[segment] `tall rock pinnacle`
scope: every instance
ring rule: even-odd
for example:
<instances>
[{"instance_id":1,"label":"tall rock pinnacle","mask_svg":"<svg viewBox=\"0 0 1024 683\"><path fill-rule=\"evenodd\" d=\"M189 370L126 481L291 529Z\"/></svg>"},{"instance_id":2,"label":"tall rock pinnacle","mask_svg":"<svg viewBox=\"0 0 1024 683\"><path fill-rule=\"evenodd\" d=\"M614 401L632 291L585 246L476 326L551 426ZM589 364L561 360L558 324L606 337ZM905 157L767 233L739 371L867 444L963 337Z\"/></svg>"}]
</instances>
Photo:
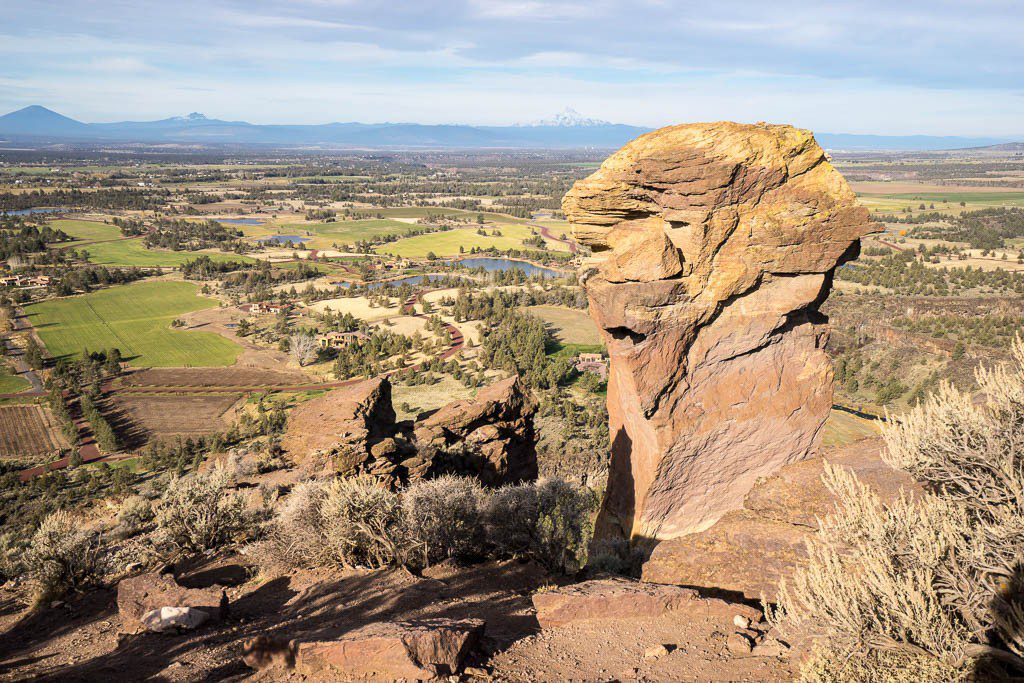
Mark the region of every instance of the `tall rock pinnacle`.
<instances>
[{"instance_id":1,"label":"tall rock pinnacle","mask_svg":"<svg viewBox=\"0 0 1024 683\"><path fill-rule=\"evenodd\" d=\"M608 489L598 531L637 539L669 539L708 528L727 510L739 508L756 479L813 453L832 402L832 370L823 348L829 330L818 308L829 293L835 267L859 254L859 239L876 227L810 133L787 126L715 123L672 126L641 136L607 159L596 173L576 183L562 203L577 240L591 248L595 257L582 270L592 316L605 337L611 358L608 398L612 452Z\"/></svg>"}]
</instances>

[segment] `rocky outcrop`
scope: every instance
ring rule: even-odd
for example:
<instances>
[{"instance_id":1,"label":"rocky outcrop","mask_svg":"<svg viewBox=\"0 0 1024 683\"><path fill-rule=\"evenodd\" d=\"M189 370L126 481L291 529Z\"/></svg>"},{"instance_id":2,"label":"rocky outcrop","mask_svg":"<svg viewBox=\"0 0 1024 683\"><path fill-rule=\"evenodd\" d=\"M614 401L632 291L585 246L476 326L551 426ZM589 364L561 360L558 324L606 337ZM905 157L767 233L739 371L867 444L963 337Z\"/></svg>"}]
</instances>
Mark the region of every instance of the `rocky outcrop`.
<instances>
[{"instance_id":1,"label":"rocky outcrop","mask_svg":"<svg viewBox=\"0 0 1024 683\"><path fill-rule=\"evenodd\" d=\"M746 497L743 509L728 512L709 529L683 537L659 542L644 565L642 577L645 581L721 589L742 593L746 598L776 600L779 580L790 575L797 565L806 558L806 541L813 537L819 520L834 510L835 500L822 481L823 460L850 470L884 501L894 500L902 491L921 493L920 487L908 474L892 469L880 459L880 439L869 439L828 453L822 458L814 458L785 466L775 475L759 481Z\"/></svg>"},{"instance_id":2,"label":"rocky outcrop","mask_svg":"<svg viewBox=\"0 0 1024 683\"><path fill-rule=\"evenodd\" d=\"M453 402L413 425L397 424L391 398L391 386L387 378L377 378L332 391L299 406L292 413L282 446L297 461L318 467L324 465L344 475L367 473L393 483L404 483L445 473L476 476L487 485L515 483L536 478L537 468L533 422L534 407L526 395L517 375L481 389L474 399Z\"/></svg>"},{"instance_id":3,"label":"rocky outcrop","mask_svg":"<svg viewBox=\"0 0 1024 683\"><path fill-rule=\"evenodd\" d=\"M165 625L169 628L189 623L193 627L209 618L216 620L221 619L228 607L226 596L222 589L215 587L196 589L180 586L171 575L150 573L124 579L119 582L117 590L117 604L123 631L127 633L136 633L145 630L158 630ZM194 612L203 612L202 618ZM166 612L162 608L174 608Z\"/></svg>"},{"instance_id":4,"label":"rocky outcrop","mask_svg":"<svg viewBox=\"0 0 1024 683\"><path fill-rule=\"evenodd\" d=\"M456 673L460 670L466 656L482 635L484 623L480 620L427 619L410 622L381 622L356 630L337 640L298 643L295 657L297 670L304 675L327 671L343 677L372 678L376 680L431 680Z\"/></svg>"},{"instance_id":5,"label":"rocky outcrop","mask_svg":"<svg viewBox=\"0 0 1024 683\"><path fill-rule=\"evenodd\" d=\"M538 621L542 628L560 627L583 621L637 619L654 619L673 612L700 613L702 617L717 617L724 625L738 614L749 622L761 620L761 612L744 604L732 605L720 600L701 598L696 590L675 586L663 586L639 583L623 579L601 579L584 582L534 594L533 601Z\"/></svg>"},{"instance_id":6,"label":"rocky outcrop","mask_svg":"<svg viewBox=\"0 0 1024 683\"><path fill-rule=\"evenodd\" d=\"M474 472L485 484L494 485L532 480L538 476L531 405L516 375L481 389L474 399L451 403L415 425L414 440L433 472Z\"/></svg>"},{"instance_id":7,"label":"rocky outcrop","mask_svg":"<svg viewBox=\"0 0 1024 683\"><path fill-rule=\"evenodd\" d=\"M562 203L577 240L591 248L595 257L582 268L592 316L604 334L611 359L608 399L612 447L609 483L598 532L640 539L670 539L706 529L728 511L739 508L756 479L813 454L832 399L832 371L823 349L828 330L818 308L829 292L835 267L858 254L860 237L874 230L874 223L809 133L786 126L719 123L673 126L642 136L608 158L595 174L575 184Z\"/></svg>"},{"instance_id":8,"label":"rocky outcrop","mask_svg":"<svg viewBox=\"0 0 1024 683\"><path fill-rule=\"evenodd\" d=\"M289 415L289 427L282 441L282 447L300 462L325 458L330 458L337 469L347 469L365 461L371 454L371 447L394 434L396 415L392 403L390 382L385 378L375 378L331 391L297 406Z\"/></svg>"}]
</instances>

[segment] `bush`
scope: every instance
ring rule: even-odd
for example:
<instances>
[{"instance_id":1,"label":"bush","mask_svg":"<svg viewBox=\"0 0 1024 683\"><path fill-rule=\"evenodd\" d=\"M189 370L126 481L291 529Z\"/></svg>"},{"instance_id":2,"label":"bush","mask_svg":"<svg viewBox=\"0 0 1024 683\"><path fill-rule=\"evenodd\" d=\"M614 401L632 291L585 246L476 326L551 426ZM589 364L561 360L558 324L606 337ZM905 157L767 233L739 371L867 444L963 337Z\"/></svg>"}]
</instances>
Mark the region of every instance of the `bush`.
<instances>
[{"instance_id":1,"label":"bush","mask_svg":"<svg viewBox=\"0 0 1024 683\"><path fill-rule=\"evenodd\" d=\"M46 517L32 538L25 556L25 564L35 585L36 591L35 604L44 604L63 595L69 590L89 587L96 584L104 573L104 551L97 534L86 531L80 521L62 509Z\"/></svg>"},{"instance_id":2,"label":"bush","mask_svg":"<svg viewBox=\"0 0 1024 683\"><path fill-rule=\"evenodd\" d=\"M124 531L125 535L132 535L142 530L154 517L153 507L149 500L139 495L133 495L124 500L118 513L118 522Z\"/></svg>"},{"instance_id":3,"label":"bush","mask_svg":"<svg viewBox=\"0 0 1024 683\"><path fill-rule=\"evenodd\" d=\"M538 482L503 488L493 494L486 508L486 523L488 540L499 556L525 555L530 557L551 571L574 573L586 564L588 545L592 536L594 516L597 508L597 497L592 491L557 478L546 478Z\"/></svg>"},{"instance_id":4,"label":"bush","mask_svg":"<svg viewBox=\"0 0 1024 683\"><path fill-rule=\"evenodd\" d=\"M480 483L475 479L447 475L435 479L419 482L404 490L401 497L403 509L410 539L426 565L450 558L464 560L483 555L482 507L486 494Z\"/></svg>"},{"instance_id":5,"label":"bush","mask_svg":"<svg viewBox=\"0 0 1024 683\"><path fill-rule=\"evenodd\" d=\"M200 551L217 547L239 537L247 535L255 520L246 512L244 499L239 494L228 491L230 479L225 470L219 467L206 474L194 474L172 480L163 496L156 515L157 525L164 540L174 547L186 551Z\"/></svg>"},{"instance_id":6,"label":"bush","mask_svg":"<svg viewBox=\"0 0 1024 683\"><path fill-rule=\"evenodd\" d=\"M1014 346L1016 367L977 372L983 403L947 385L884 431L889 464L909 470L929 491L915 501L905 495L887 507L849 472L826 466L825 482L838 500L837 511L822 522L819 537L809 544L809 563L780 588L780 609L771 616L783 631L816 637L820 649L859 657L862 662L882 662L893 653L916 660L934 660L953 677L965 675L982 660L1024 671L1024 460L1019 444L1024 443L1024 344L1018 339ZM824 681L809 664L804 677ZM875 680L869 676L845 680Z\"/></svg>"},{"instance_id":7,"label":"bush","mask_svg":"<svg viewBox=\"0 0 1024 683\"><path fill-rule=\"evenodd\" d=\"M292 566L312 567L333 565L375 567L410 564L428 564L450 558L465 560L481 557L531 557L553 571L576 572L585 563L597 498L587 489L555 479L487 491L475 479L447 476L414 484L400 493L391 492L369 478L338 479L329 483L313 482L300 483L282 504L262 546L273 560Z\"/></svg>"},{"instance_id":8,"label":"bush","mask_svg":"<svg viewBox=\"0 0 1024 683\"><path fill-rule=\"evenodd\" d=\"M318 510L328 554L336 563L349 567L361 566L375 568L396 564L404 564L408 547L406 542L402 506L397 495L366 476L346 479L335 479L326 488Z\"/></svg>"}]
</instances>

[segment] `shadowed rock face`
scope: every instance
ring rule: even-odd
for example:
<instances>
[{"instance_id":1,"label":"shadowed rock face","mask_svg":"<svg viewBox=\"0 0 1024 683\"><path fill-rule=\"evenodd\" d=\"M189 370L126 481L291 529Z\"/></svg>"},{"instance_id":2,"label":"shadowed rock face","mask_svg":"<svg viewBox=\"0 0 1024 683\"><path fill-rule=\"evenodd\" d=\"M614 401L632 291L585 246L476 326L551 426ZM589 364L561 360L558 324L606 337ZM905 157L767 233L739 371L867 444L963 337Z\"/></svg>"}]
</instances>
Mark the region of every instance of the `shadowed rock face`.
<instances>
[{"instance_id":1,"label":"shadowed rock face","mask_svg":"<svg viewBox=\"0 0 1024 683\"><path fill-rule=\"evenodd\" d=\"M598 532L636 538L667 539L706 529L727 511L738 508L757 478L812 454L832 400L832 368L822 349L827 338L826 320L817 310L829 291L835 266L858 255L859 238L876 228L809 132L784 126L713 123L668 127L640 137L607 159L595 174L575 184L562 202L576 239L591 248L595 257L582 268L591 314L603 332L611 358L608 398L612 444L611 472Z\"/></svg>"}]
</instances>

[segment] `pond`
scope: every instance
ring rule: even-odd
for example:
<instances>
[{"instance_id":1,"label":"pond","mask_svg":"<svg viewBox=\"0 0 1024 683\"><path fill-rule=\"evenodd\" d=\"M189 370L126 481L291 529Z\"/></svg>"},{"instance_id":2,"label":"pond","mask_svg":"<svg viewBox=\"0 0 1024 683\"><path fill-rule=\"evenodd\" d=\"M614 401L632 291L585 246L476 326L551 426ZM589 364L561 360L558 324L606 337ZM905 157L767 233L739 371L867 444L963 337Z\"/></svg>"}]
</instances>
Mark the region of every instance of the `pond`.
<instances>
[{"instance_id":1,"label":"pond","mask_svg":"<svg viewBox=\"0 0 1024 683\"><path fill-rule=\"evenodd\" d=\"M285 244L289 242L296 243L309 241L312 238L293 235L274 235L274 236L258 238L256 241L266 244Z\"/></svg>"},{"instance_id":2,"label":"pond","mask_svg":"<svg viewBox=\"0 0 1024 683\"><path fill-rule=\"evenodd\" d=\"M410 276L388 281L372 282L366 285L366 289L377 289L386 286L398 287L404 284L411 285L418 285L425 282L430 283L441 280L447 276L441 275L431 274L429 275L420 275ZM344 288L348 288L354 285L349 282L342 282L337 284Z\"/></svg>"},{"instance_id":3,"label":"pond","mask_svg":"<svg viewBox=\"0 0 1024 683\"><path fill-rule=\"evenodd\" d=\"M522 271L526 276L539 275L546 277L559 277L565 275L564 272L536 265L525 261L504 258L477 257L460 259L456 262L462 266L469 268L482 268L488 272L505 271L516 269Z\"/></svg>"},{"instance_id":4,"label":"pond","mask_svg":"<svg viewBox=\"0 0 1024 683\"><path fill-rule=\"evenodd\" d=\"M42 207L40 208L32 208L19 210L1 211L0 212L7 215L22 216L34 214L65 213L69 210L64 208Z\"/></svg>"},{"instance_id":5,"label":"pond","mask_svg":"<svg viewBox=\"0 0 1024 683\"><path fill-rule=\"evenodd\" d=\"M224 218L220 219L213 219L218 222L227 224L238 225L260 225L264 222L262 220L251 218L233 218L229 219Z\"/></svg>"}]
</instances>

